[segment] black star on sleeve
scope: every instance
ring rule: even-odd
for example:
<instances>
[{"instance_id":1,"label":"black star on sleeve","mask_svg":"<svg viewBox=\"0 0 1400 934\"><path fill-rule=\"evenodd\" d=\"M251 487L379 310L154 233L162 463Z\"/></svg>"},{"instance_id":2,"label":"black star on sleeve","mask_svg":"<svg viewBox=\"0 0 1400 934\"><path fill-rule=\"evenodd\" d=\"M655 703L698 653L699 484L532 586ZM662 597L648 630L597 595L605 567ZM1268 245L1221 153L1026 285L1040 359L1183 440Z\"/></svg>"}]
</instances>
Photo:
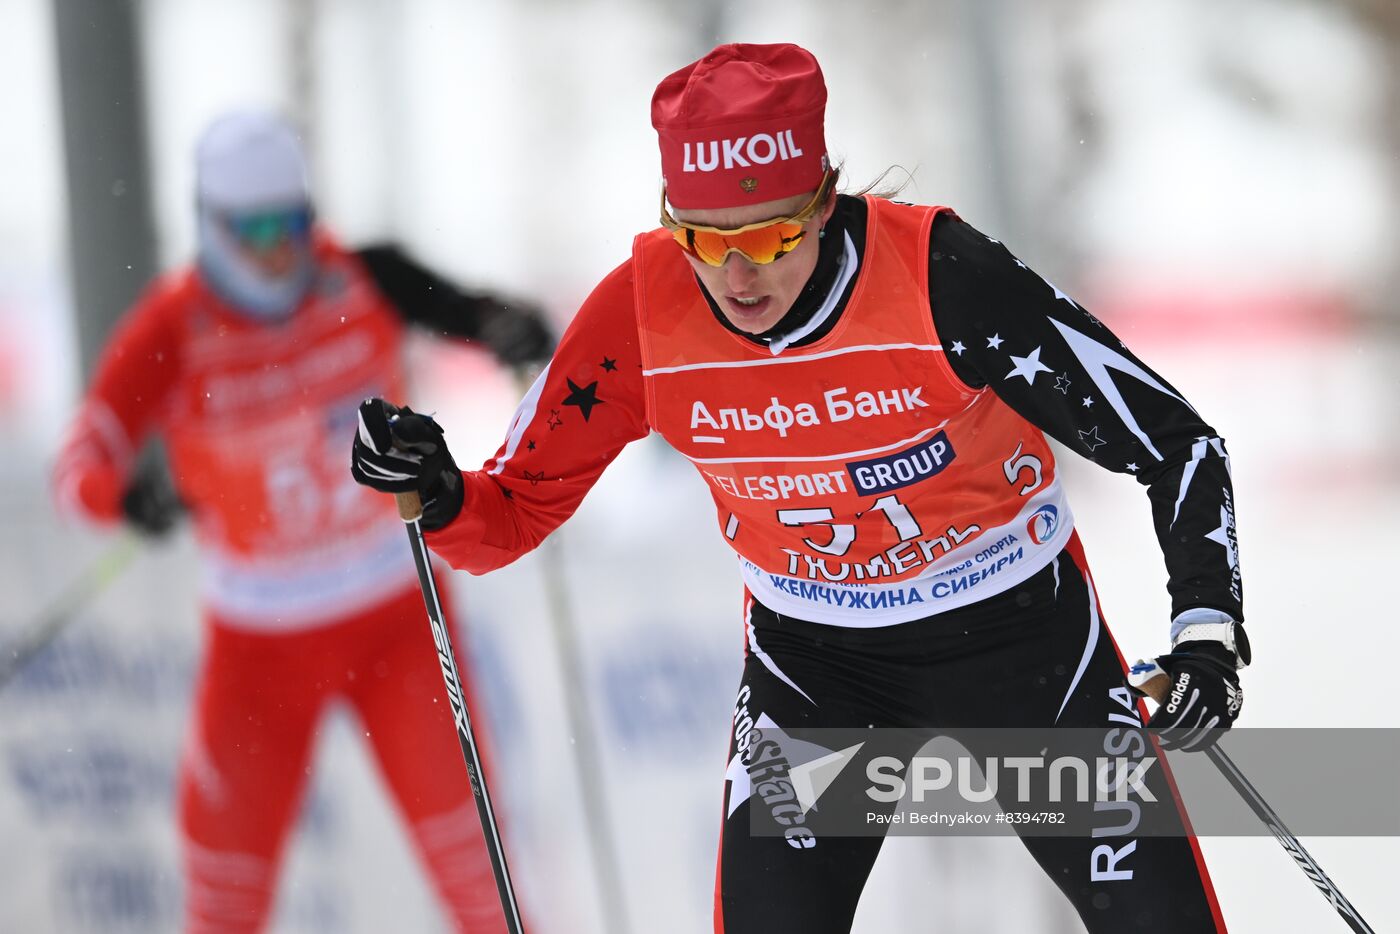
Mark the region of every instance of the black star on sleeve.
<instances>
[{"instance_id":1,"label":"black star on sleeve","mask_svg":"<svg viewBox=\"0 0 1400 934\"><path fill-rule=\"evenodd\" d=\"M1134 475L1147 489L1157 535L1168 567L1174 617L1194 608L1216 610L1242 621L1241 588L1235 542L1233 492L1224 442L1177 390L1135 357L1112 332L1061 289L1036 274L1009 251L957 217L943 213L934 221L930 249L930 293L935 328L954 372L972 387L987 387L1019 414L1073 451L1112 471Z\"/></svg>"},{"instance_id":2,"label":"black star on sleeve","mask_svg":"<svg viewBox=\"0 0 1400 934\"><path fill-rule=\"evenodd\" d=\"M598 381L594 381L582 388L571 379L565 379L570 392L562 401L563 405L578 407L583 417L585 422L589 421L593 408L598 405L603 404L604 400L597 398Z\"/></svg>"},{"instance_id":3,"label":"black star on sleeve","mask_svg":"<svg viewBox=\"0 0 1400 934\"><path fill-rule=\"evenodd\" d=\"M479 574L501 567L527 553L572 515L603 472L627 444L650 434L635 305L636 288L630 258L601 281L581 306L561 340L558 352L524 393L497 452L478 470L463 470L464 509L453 522L429 534L427 544L456 567ZM615 362L616 371L599 370L604 359Z\"/></svg>"}]
</instances>

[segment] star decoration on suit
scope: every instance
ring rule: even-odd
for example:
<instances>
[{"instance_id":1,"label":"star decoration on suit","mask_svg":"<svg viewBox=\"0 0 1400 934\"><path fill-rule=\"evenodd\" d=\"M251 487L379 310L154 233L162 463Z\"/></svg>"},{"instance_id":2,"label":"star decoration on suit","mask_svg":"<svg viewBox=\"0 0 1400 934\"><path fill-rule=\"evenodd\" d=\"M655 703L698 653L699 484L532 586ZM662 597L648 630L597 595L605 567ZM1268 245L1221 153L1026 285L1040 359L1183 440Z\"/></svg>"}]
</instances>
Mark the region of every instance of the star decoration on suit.
<instances>
[{"instance_id":1,"label":"star decoration on suit","mask_svg":"<svg viewBox=\"0 0 1400 934\"><path fill-rule=\"evenodd\" d=\"M537 472L533 472L526 470L528 471L524 471L524 477L530 482L532 486L537 486L539 482L545 479L543 471Z\"/></svg>"},{"instance_id":2,"label":"star decoration on suit","mask_svg":"<svg viewBox=\"0 0 1400 934\"><path fill-rule=\"evenodd\" d=\"M1129 472L1137 472L1140 466L1135 463L1128 463L1124 468Z\"/></svg>"},{"instance_id":3,"label":"star decoration on suit","mask_svg":"<svg viewBox=\"0 0 1400 934\"><path fill-rule=\"evenodd\" d=\"M534 451L537 446L535 441L532 440L527 443L527 451Z\"/></svg>"},{"instance_id":4,"label":"star decoration on suit","mask_svg":"<svg viewBox=\"0 0 1400 934\"><path fill-rule=\"evenodd\" d=\"M955 341L951 348L952 351L960 356L965 352L966 348L961 341Z\"/></svg>"},{"instance_id":5,"label":"star decoration on suit","mask_svg":"<svg viewBox=\"0 0 1400 934\"><path fill-rule=\"evenodd\" d=\"M1047 285L1051 287L1057 300L1062 300L1067 302L1077 309L1083 310L1074 299L1064 292L1053 283L1045 280Z\"/></svg>"},{"instance_id":6,"label":"star decoration on suit","mask_svg":"<svg viewBox=\"0 0 1400 934\"><path fill-rule=\"evenodd\" d=\"M1063 394L1068 395L1068 388L1072 381L1065 372L1057 376L1055 388Z\"/></svg>"},{"instance_id":7,"label":"star decoration on suit","mask_svg":"<svg viewBox=\"0 0 1400 934\"><path fill-rule=\"evenodd\" d=\"M989 349L998 349L1003 341L999 336L999 334L994 334L993 336L987 339Z\"/></svg>"},{"instance_id":8,"label":"star decoration on suit","mask_svg":"<svg viewBox=\"0 0 1400 934\"><path fill-rule=\"evenodd\" d=\"M1049 367L1040 362L1039 357L1042 348L1037 346L1031 353L1024 357L1019 357L1014 354L1010 355L1014 365L1013 369L1003 379L1010 379L1017 376L1024 377L1029 385L1033 385L1035 378L1039 372L1053 372Z\"/></svg>"},{"instance_id":9,"label":"star decoration on suit","mask_svg":"<svg viewBox=\"0 0 1400 934\"><path fill-rule=\"evenodd\" d=\"M1091 453L1099 446L1106 444L1106 441L1099 436L1099 430L1097 424L1088 432L1081 430L1078 433L1082 441L1088 448Z\"/></svg>"},{"instance_id":10,"label":"star decoration on suit","mask_svg":"<svg viewBox=\"0 0 1400 934\"><path fill-rule=\"evenodd\" d=\"M605 355L599 366L607 372L615 372L617 369L617 363L615 359L609 358Z\"/></svg>"},{"instance_id":11,"label":"star decoration on suit","mask_svg":"<svg viewBox=\"0 0 1400 934\"><path fill-rule=\"evenodd\" d=\"M1207 540L1213 541L1223 546L1226 550L1227 565L1232 568L1237 565L1237 555L1230 535L1231 517L1227 508L1222 506L1220 510L1220 526L1204 536Z\"/></svg>"},{"instance_id":12,"label":"star decoration on suit","mask_svg":"<svg viewBox=\"0 0 1400 934\"><path fill-rule=\"evenodd\" d=\"M551 409L547 424L550 430L552 431L560 427L563 424L559 409Z\"/></svg>"},{"instance_id":13,"label":"star decoration on suit","mask_svg":"<svg viewBox=\"0 0 1400 934\"><path fill-rule=\"evenodd\" d=\"M571 393L563 401L562 405L577 406L586 422L590 419L592 409L597 405L603 404L603 400L598 399L596 393L598 384L596 380L584 387L580 387L570 379L565 378Z\"/></svg>"},{"instance_id":14,"label":"star decoration on suit","mask_svg":"<svg viewBox=\"0 0 1400 934\"><path fill-rule=\"evenodd\" d=\"M1087 408L1091 408L1094 402L1093 396L1087 396L1083 398L1083 407Z\"/></svg>"}]
</instances>

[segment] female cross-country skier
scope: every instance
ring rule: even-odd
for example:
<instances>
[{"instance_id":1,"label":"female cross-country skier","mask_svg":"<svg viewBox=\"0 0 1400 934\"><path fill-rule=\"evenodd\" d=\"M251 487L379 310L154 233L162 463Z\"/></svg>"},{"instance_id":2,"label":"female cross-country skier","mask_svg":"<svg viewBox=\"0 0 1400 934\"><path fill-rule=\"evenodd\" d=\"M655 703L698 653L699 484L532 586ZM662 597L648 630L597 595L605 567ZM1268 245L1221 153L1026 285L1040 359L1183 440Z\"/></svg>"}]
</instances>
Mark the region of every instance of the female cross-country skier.
<instances>
[{"instance_id":1,"label":"female cross-country skier","mask_svg":"<svg viewBox=\"0 0 1400 934\"><path fill-rule=\"evenodd\" d=\"M117 327L101 356L55 469L59 500L85 516L159 532L173 524L175 504L131 465L145 438L159 434L166 444L176 491L192 517L201 554L204 648L178 781L187 931L262 931L269 920L281 854L305 787L315 732L329 701L343 699L358 715L396 805L457 929L474 933L505 930L499 899L428 633L414 567L397 517L384 514L382 500L346 477L343 439L364 396L405 392L402 346L408 324L484 343L507 365L546 358L553 339L538 312L488 294L465 293L388 246L349 251L314 221L301 145L291 128L269 114L235 113L213 122L197 146L198 260L159 278Z\"/></svg>"},{"instance_id":2,"label":"female cross-country skier","mask_svg":"<svg viewBox=\"0 0 1400 934\"><path fill-rule=\"evenodd\" d=\"M552 361L522 401L501 450L479 471L457 471L435 421L375 398L362 405L352 454L355 479L384 492L421 491L430 546L456 567L481 574L517 559L568 518L622 446L655 430L696 467L714 499L720 532L740 558L746 652L726 780L714 923L725 934L848 932L882 836L823 835L795 791L784 744L790 730L812 728L1106 728L1117 724L1143 761L1158 764L1099 605L1046 435L1107 469L1132 475L1146 487L1169 579L1172 649L1157 662L1171 677L1174 699L1150 720L1164 746L1203 747L1236 719L1241 699L1237 669L1247 662L1228 458L1221 438L1171 385L1139 361L1096 317L950 210L839 193L824 141L825 84L816 60L799 46L724 45L661 81L651 102L665 184L660 227L636 237L630 257L602 280L572 320ZM1181 832L1149 836L1116 819L1101 833L1021 838L1093 932L1215 932L1225 930L1207 870L1162 767L1143 771L1157 803L1140 806ZM865 783L865 769L850 766L831 785ZM780 828L778 835L752 832L755 811Z\"/></svg>"}]
</instances>

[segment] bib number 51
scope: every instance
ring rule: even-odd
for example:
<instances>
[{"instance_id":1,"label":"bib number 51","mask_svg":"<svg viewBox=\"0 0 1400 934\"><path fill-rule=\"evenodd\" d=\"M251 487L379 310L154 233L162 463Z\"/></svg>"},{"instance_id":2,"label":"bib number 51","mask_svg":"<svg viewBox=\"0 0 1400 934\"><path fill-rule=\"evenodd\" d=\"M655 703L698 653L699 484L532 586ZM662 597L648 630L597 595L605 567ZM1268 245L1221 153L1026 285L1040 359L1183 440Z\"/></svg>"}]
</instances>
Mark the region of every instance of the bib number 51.
<instances>
[{"instance_id":1,"label":"bib number 51","mask_svg":"<svg viewBox=\"0 0 1400 934\"><path fill-rule=\"evenodd\" d=\"M803 539L804 544L815 551L834 556L842 556L848 552L856 537L856 528L854 524L834 522L834 512L829 508L777 509L777 517L784 526L794 527L824 524L830 531L830 537L825 543L818 542L809 537ZM893 494L888 494L875 501L871 508L882 513L900 536L900 541L909 541L921 536L922 530L909 509Z\"/></svg>"}]
</instances>

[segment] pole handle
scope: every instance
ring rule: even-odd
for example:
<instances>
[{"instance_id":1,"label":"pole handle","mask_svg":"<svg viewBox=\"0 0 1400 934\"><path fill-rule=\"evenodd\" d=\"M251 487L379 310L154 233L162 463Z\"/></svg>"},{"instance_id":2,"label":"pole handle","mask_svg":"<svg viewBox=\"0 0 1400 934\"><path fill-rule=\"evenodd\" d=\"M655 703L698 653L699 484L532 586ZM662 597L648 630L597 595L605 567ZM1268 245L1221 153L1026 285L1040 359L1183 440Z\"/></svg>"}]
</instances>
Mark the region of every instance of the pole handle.
<instances>
[{"instance_id":1,"label":"pole handle","mask_svg":"<svg viewBox=\"0 0 1400 934\"><path fill-rule=\"evenodd\" d=\"M414 522L422 518L423 512L420 494L414 490L394 494L400 518L406 523Z\"/></svg>"},{"instance_id":2,"label":"pole handle","mask_svg":"<svg viewBox=\"0 0 1400 934\"><path fill-rule=\"evenodd\" d=\"M1164 672L1156 675L1137 688L1159 704L1165 703L1170 690L1170 679Z\"/></svg>"}]
</instances>

